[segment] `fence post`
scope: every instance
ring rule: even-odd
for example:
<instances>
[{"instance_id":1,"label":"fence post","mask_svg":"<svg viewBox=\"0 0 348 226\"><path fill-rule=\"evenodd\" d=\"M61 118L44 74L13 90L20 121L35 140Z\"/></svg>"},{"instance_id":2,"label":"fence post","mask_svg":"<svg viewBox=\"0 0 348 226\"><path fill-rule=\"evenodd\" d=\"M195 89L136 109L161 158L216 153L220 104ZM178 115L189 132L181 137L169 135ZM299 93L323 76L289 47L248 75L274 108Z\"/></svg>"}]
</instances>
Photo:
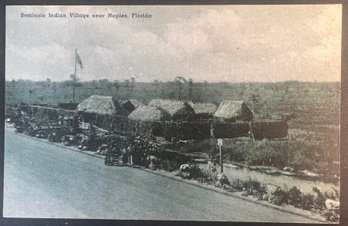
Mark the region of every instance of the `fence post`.
<instances>
[{"instance_id":1,"label":"fence post","mask_svg":"<svg viewBox=\"0 0 348 226\"><path fill-rule=\"evenodd\" d=\"M222 150L223 140L221 139L216 140L218 141L219 151L220 161L221 173L223 173L223 165Z\"/></svg>"}]
</instances>

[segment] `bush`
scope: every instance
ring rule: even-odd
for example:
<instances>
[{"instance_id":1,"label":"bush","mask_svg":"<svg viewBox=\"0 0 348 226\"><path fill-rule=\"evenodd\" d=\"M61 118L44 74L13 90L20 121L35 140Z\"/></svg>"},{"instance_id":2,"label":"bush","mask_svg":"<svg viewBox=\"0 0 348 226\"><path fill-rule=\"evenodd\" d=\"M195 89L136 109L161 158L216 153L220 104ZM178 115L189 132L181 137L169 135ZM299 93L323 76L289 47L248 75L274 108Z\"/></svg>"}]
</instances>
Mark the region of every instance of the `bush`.
<instances>
[{"instance_id":1,"label":"bush","mask_svg":"<svg viewBox=\"0 0 348 226\"><path fill-rule=\"evenodd\" d=\"M200 169L198 165L194 164L183 164L187 166L186 167L185 169L180 169L178 173L176 174L179 176L186 179L204 179L209 180L210 178L210 176L205 172L201 169Z\"/></svg>"},{"instance_id":2,"label":"bush","mask_svg":"<svg viewBox=\"0 0 348 226\"><path fill-rule=\"evenodd\" d=\"M221 173L222 174L217 174L215 178L215 187L222 187L226 188L231 186L229 185L231 185L229 180L225 174Z\"/></svg>"},{"instance_id":3,"label":"bush","mask_svg":"<svg viewBox=\"0 0 348 226\"><path fill-rule=\"evenodd\" d=\"M259 182L255 180L250 179L252 178L247 178L249 179L245 182L244 186L248 193L248 195L252 195L257 193L255 192L260 189L260 182Z\"/></svg>"},{"instance_id":4,"label":"bush","mask_svg":"<svg viewBox=\"0 0 348 226\"><path fill-rule=\"evenodd\" d=\"M323 194L320 190L315 187L314 186L313 190L316 194L316 196L315 196L313 201L314 203L314 209L320 210L324 210L322 209L326 208L325 203L325 199Z\"/></svg>"},{"instance_id":5,"label":"bush","mask_svg":"<svg viewBox=\"0 0 348 226\"><path fill-rule=\"evenodd\" d=\"M281 205L285 203L287 203L288 198L288 194L279 187L277 187L277 188L271 195L270 202L276 205Z\"/></svg>"},{"instance_id":6,"label":"bush","mask_svg":"<svg viewBox=\"0 0 348 226\"><path fill-rule=\"evenodd\" d=\"M191 165L193 166L189 168L189 175L190 175L189 179L204 178L204 176L205 176L203 172L198 166L199 165L193 164L195 165Z\"/></svg>"},{"instance_id":7,"label":"bush","mask_svg":"<svg viewBox=\"0 0 348 226\"><path fill-rule=\"evenodd\" d=\"M291 188L288 192L288 198L287 203L296 207L300 207L302 202L302 195L300 190L295 186Z\"/></svg>"},{"instance_id":8,"label":"bush","mask_svg":"<svg viewBox=\"0 0 348 226\"><path fill-rule=\"evenodd\" d=\"M288 160L286 151L283 150L285 149L280 149L278 148L279 142L271 142L268 140L263 140L259 142L251 149L251 153L249 153L247 158L246 160L247 164L252 165L260 165L275 166L281 168L286 165L287 165L287 160Z\"/></svg>"},{"instance_id":9,"label":"bush","mask_svg":"<svg viewBox=\"0 0 348 226\"><path fill-rule=\"evenodd\" d=\"M175 160L166 160L165 168L163 168L167 171L171 172L178 169L180 166L178 162L174 159Z\"/></svg>"},{"instance_id":10,"label":"bush","mask_svg":"<svg viewBox=\"0 0 348 226\"><path fill-rule=\"evenodd\" d=\"M249 190L250 192L253 197L259 199L257 200L262 200L264 199L264 195L267 194L267 189L266 185L262 184L261 185L258 181L257 183L253 183L251 187L250 189L249 187Z\"/></svg>"},{"instance_id":11,"label":"bush","mask_svg":"<svg viewBox=\"0 0 348 226\"><path fill-rule=\"evenodd\" d=\"M265 184L262 184L259 182L250 178L247 179L249 180L244 181L239 179L235 179L230 183L231 187L235 189L240 191L244 190L244 195L251 195L259 200L263 200L264 199L264 195L267 194L267 188Z\"/></svg>"},{"instance_id":12,"label":"bush","mask_svg":"<svg viewBox=\"0 0 348 226\"><path fill-rule=\"evenodd\" d=\"M303 209L307 210L311 210L313 207L314 203L313 199L314 201L314 196L310 194L302 194L302 199L301 206L299 206Z\"/></svg>"},{"instance_id":13,"label":"bush","mask_svg":"<svg viewBox=\"0 0 348 226\"><path fill-rule=\"evenodd\" d=\"M244 186L244 182L242 180L238 179L234 179L233 181L232 179L231 186L231 187L235 189L240 191L243 190Z\"/></svg>"},{"instance_id":14,"label":"bush","mask_svg":"<svg viewBox=\"0 0 348 226\"><path fill-rule=\"evenodd\" d=\"M238 149L234 151L233 150L230 154L229 152L229 159L230 161L241 162L245 162L245 157L246 159L245 152L243 150L239 149Z\"/></svg>"}]
</instances>

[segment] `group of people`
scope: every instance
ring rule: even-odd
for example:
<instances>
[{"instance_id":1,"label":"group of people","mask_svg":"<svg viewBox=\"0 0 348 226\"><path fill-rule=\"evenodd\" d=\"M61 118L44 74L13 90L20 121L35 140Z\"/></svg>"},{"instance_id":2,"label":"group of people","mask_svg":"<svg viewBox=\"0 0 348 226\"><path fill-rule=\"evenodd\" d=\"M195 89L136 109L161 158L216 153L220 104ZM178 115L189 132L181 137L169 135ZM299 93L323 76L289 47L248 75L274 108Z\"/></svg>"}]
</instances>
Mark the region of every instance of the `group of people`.
<instances>
[{"instance_id":1,"label":"group of people","mask_svg":"<svg viewBox=\"0 0 348 226\"><path fill-rule=\"evenodd\" d=\"M125 138L117 137L110 137L107 148L106 152L105 163L107 165L124 165L133 166L138 165L147 166L150 162L150 155L154 155L162 150L159 144L154 141L156 140L152 137L147 137L137 136L135 137L129 137Z\"/></svg>"}]
</instances>

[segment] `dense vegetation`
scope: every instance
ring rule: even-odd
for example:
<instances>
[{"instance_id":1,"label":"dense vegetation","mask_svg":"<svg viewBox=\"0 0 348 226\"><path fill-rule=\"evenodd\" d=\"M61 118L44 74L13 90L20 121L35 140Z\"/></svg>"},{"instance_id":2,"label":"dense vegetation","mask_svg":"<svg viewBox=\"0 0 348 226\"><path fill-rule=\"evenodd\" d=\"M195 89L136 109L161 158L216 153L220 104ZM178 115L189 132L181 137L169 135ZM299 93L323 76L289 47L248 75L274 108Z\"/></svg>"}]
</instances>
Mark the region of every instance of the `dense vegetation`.
<instances>
[{"instance_id":1,"label":"dense vegetation","mask_svg":"<svg viewBox=\"0 0 348 226\"><path fill-rule=\"evenodd\" d=\"M320 122L324 120L329 124L333 123L338 124L338 112L340 104L340 83L299 82L293 81L273 83L195 83L191 80L188 82L163 82L155 81L152 83L145 83L135 82L135 80L122 82L115 81L111 82L105 79L97 81L79 82L72 80L61 82L53 82L49 80L37 82L24 80L18 80L6 81L6 103L31 102L37 104L44 104L55 105L60 102L67 102L72 101L79 102L93 94L108 95L113 96L118 99L136 98L146 103L155 98L185 99L189 99L195 102L212 102L217 103L225 99L242 100L248 103L252 108L256 114L264 114L287 113L292 112L301 114L301 118L305 120L309 119L315 113L327 116L320 118ZM75 100L73 100L73 92L75 89ZM311 121L313 125L317 121Z\"/></svg>"},{"instance_id":2,"label":"dense vegetation","mask_svg":"<svg viewBox=\"0 0 348 226\"><path fill-rule=\"evenodd\" d=\"M230 161L244 164L250 166L270 166L282 169L285 167L292 167L296 173L304 170L308 170L321 175L324 180L330 182L337 182L339 175L339 149L338 144L321 142L309 142L298 140L290 140L286 139L274 140L267 140L265 139L260 141L243 138L237 138L233 139L224 139L223 153L223 157L226 161ZM181 145L180 150L183 152L201 152L208 153L209 155L217 160L218 148L215 142L208 140L194 141L188 142L184 145Z\"/></svg>"},{"instance_id":3,"label":"dense vegetation","mask_svg":"<svg viewBox=\"0 0 348 226\"><path fill-rule=\"evenodd\" d=\"M340 83L303 82L291 81L275 83L200 83L181 78L171 82L161 82L157 80L151 83L136 82L134 78L123 82L103 80L84 82L79 82L77 78L72 78L71 80L63 82L42 81L38 82L22 80L6 81L6 104L17 104L21 102L37 104L55 105L60 102L79 102L93 94L110 95L118 99L135 98L145 103L155 98L188 99L197 102L212 102L217 104L223 99L242 100L249 105L256 115L256 120L262 120L266 118L276 118L281 114L290 114L294 116L289 122L289 135L287 140L279 141L225 140L225 158L251 165L270 165L278 167L290 166L299 169L308 169L331 175L338 172L338 165L333 163L339 161L339 123L340 101ZM205 140L186 149L193 151L208 151L209 145L205 144Z\"/></svg>"}]
</instances>

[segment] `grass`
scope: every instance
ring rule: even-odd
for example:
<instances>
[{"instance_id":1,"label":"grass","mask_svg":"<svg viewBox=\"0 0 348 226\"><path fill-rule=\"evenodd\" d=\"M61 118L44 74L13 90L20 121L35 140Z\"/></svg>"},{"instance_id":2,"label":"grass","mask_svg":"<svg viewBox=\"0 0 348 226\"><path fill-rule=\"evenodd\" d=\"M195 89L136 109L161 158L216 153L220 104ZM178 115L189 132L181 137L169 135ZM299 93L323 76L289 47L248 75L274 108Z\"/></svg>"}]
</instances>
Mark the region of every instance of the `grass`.
<instances>
[{"instance_id":1,"label":"grass","mask_svg":"<svg viewBox=\"0 0 348 226\"><path fill-rule=\"evenodd\" d=\"M287 166L295 169L295 171L308 170L330 177L336 174L338 177L339 171L338 164L332 164L339 161L339 152L338 146L334 143L314 142L310 143L306 141L286 140L282 140L272 141L270 140L254 141L250 139L224 139L223 152L223 159L244 164L251 166L255 165L262 166L272 166L281 169ZM203 152L208 154L213 157L217 158L218 150L216 143L212 140L207 139L202 141L193 141L181 146L180 150L184 152Z\"/></svg>"}]
</instances>

